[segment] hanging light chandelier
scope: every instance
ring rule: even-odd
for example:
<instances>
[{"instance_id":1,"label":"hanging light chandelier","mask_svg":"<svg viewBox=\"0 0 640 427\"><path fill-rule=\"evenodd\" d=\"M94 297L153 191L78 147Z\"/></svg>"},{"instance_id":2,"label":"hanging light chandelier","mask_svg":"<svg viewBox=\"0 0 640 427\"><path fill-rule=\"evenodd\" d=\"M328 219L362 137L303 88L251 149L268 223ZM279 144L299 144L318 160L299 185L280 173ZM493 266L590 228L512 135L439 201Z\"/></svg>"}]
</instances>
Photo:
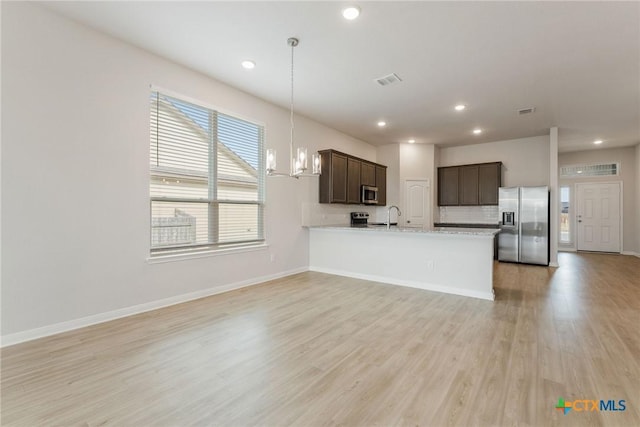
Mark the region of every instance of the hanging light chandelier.
<instances>
[{"instance_id":1,"label":"hanging light chandelier","mask_svg":"<svg viewBox=\"0 0 640 427\"><path fill-rule=\"evenodd\" d=\"M268 176L287 176L297 178L307 176L316 176L321 174L321 159L319 153L313 153L311 160L311 173L308 173L308 162L307 149L304 147L298 147L295 151L294 155L294 63L294 49L299 43L299 39L291 37L286 41L291 48L291 71L290 76L291 86L290 109L290 137L289 158L291 163L289 173L280 173L276 171L277 162L276 149L267 149L266 156L266 172Z\"/></svg>"}]
</instances>

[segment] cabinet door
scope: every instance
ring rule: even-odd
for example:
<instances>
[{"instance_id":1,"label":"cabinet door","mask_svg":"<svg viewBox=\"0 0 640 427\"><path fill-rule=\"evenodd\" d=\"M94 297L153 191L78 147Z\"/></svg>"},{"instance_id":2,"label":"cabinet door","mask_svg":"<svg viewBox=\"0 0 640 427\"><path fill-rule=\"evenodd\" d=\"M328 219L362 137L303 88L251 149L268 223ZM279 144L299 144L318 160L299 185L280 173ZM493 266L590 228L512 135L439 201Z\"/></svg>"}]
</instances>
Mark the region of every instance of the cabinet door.
<instances>
[{"instance_id":1,"label":"cabinet door","mask_svg":"<svg viewBox=\"0 0 640 427\"><path fill-rule=\"evenodd\" d=\"M386 168L381 166L375 166L375 177L376 179L375 184L378 189L378 201L377 205L382 206L386 206Z\"/></svg>"},{"instance_id":2,"label":"cabinet door","mask_svg":"<svg viewBox=\"0 0 640 427\"><path fill-rule=\"evenodd\" d=\"M376 166L373 164L365 162L361 162L361 180L360 184L368 186L376 186Z\"/></svg>"},{"instance_id":3,"label":"cabinet door","mask_svg":"<svg viewBox=\"0 0 640 427\"><path fill-rule=\"evenodd\" d=\"M498 191L501 184L501 163L492 163L494 164L479 165L479 205L498 205Z\"/></svg>"},{"instance_id":4,"label":"cabinet door","mask_svg":"<svg viewBox=\"0 0 640 427\"><path fill-rule=\"evenodd\" d=\"M479 166L462 166L460 169L460 188L459 201L461 205L478 206L478 196Z\"/></svg>"},{"instance_id":5,"label":"cabinet door","mask_svg":"<svg viewBox=\"0 0 640 427\"><path fill-rule=\"evenodd\" d=\"M459 200L458 196L459 188L459 167L443 167L438 169L438 206L455 206L459 205Z\"/></svg>"},{"instance_id":6,"label":"cabinet door","mask_svg":"<svg viewBox=\"0 0 640 427\"><path fill-rule=\"evenodd\" d=\"M352 204L358 204L361 202L360 197L361 188L360 187L361 161L353 158L347 158L347 203Z\"/></svg>"},{"instance_id":7,"label":"cabinet door","mask_svg":"<svg viewBox=\"0 0 640 427\"><path fill-rule=\"evenodd\" d=\"M347 157L336 153L331 153L331 192L330 203L347 203Z\"/></svg>"}]
</instances>

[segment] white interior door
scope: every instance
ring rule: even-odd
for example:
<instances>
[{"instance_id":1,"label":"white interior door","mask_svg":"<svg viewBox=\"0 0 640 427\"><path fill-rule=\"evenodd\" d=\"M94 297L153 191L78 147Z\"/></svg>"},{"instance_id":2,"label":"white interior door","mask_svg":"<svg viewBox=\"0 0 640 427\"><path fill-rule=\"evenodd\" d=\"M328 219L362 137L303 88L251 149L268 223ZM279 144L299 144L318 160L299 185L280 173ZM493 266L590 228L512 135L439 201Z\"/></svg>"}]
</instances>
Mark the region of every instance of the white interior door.
<instances>
[{"instance_id":1,"label":"white interior door","mask_svg":"<svg viewBox=\"0 0 640 427\"><path fill-rule=\"evenodd\" d=\"M427 227L431 226L431 217L429 197L429 180L405 180L405 195L406 213L403 213L405 217L405 225L409 227Z\"/></svg>"},{"instance_id":2,"label":"white interior door","mask_svg":"<svg viewBox=\"0 0 640 427\"><path fill-rule=\"evenodd\" d=\"M576 198L577 250L612 252L620 252L620 225L621 221L620 214L620 183L581 183L576 185Z\"/></svg>"}]
</instances>

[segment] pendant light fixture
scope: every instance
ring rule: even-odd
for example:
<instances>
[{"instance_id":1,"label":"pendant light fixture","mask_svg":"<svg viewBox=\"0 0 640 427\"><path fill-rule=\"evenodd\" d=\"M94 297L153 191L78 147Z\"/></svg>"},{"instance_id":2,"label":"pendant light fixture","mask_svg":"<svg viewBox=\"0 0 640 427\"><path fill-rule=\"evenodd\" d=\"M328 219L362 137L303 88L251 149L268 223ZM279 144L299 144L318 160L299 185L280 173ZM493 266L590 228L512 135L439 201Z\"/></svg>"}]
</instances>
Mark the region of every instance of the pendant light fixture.
<instances>
[{"instance_id":1,"label":"pendant light fixture","mask_svg":"<svg viewBox=\"0 0 640 427\"><path fill-rule=\"evenodd\" d=\"M316 176L321 174L321 161L319 153L313 153L311 160L311 169L312 173L307 173L308 169L308 162L307 149L304 147L299 147L294 151L294 90L294 49L299 43L299 39L291 37L286 41L291 48L291 72L290 76L291 82L290 113L290 145L289 149L290 169L289 174L276 172L277 162L276 149L267 149L266 156L266 171L268 176L287 176L297 178L307 176Z\"/></svg>"}]
</instances>

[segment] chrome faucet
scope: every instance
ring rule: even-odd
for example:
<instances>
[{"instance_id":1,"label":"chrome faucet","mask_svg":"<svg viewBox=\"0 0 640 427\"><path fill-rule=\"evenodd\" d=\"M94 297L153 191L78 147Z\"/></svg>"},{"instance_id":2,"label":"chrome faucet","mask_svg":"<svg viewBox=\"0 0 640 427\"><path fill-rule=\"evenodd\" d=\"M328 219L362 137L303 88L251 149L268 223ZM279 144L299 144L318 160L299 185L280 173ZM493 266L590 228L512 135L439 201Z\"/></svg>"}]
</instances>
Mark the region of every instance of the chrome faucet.
<instances>
[{"instance_id":1,"label":"chrome faucet","mask_svg":"<svg viewBox=\"0 0 640 427\"><path fill-rule=\"evenodd\" d=\"M388 208L388 210L387 227L387 229L389 229L391 225L391 212L392 208L395 208L397 210L398 216L401 216L401 212L399 208L397 206L393 205Z\"/></svg>"}]
</instances>

